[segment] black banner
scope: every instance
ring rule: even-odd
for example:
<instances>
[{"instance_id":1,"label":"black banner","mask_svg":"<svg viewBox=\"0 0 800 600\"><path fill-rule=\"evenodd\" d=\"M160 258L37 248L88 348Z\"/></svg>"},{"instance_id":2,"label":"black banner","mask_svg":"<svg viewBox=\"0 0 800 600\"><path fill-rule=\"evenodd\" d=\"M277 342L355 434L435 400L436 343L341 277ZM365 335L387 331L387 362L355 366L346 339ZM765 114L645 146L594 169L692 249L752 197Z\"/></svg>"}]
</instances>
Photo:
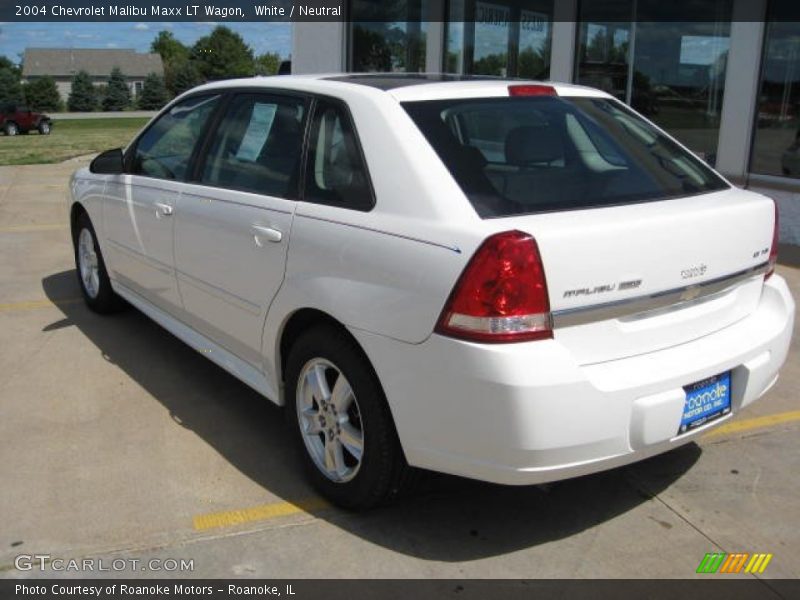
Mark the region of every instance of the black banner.
<instances>
[{"instance_id":1,"label":"black banner","mask_svg":"<svg viewBox=\"0 0 800 600\"><path fill-rule=\"evenodd\" d=\"M362 580L120 580L0 580L0 599L84 600L88 599L107 600L178 598L202 598L210 600L281 598L285 600L356 600L360 598L402 600L421 600L436 598L449 598L461 600L574 599L608 600L643 599L657 600L664 599L743 600L769 598L800 598L800 580L725 579L721 577L712 579L686 580Z\"/></svg>"},{"instance_id":2,"label":"black banner","mask_svg":"<svg viewBox=\"0 0 800 600\"><path fill-rule=\"evenodd\" d=\"M292 21L327 22L344 20L346 0L311 0L303 2L288 0L248 0L209 2L201 0L28 0L0 0L0 21L11 22L140 22L192 22L197 21L220 22L288 22Z\"/></svg>"},{"instance_id":3,"label":"black banner","mask_svg":"<svg viewBox=\"0 0 800 600\"><path fill-rule=\"evenodd\" d=\"M388 0L381 2L362 0L194 0L0 0L0 22L192 22L196 21L217 22L331 22L349 20L364 22L418 22L430 20L431 15L443 15L448 11L409 10L413 3L409 0ZM638 2L636 12L623 1L616 11L601 10L601 15L595 15L603 22L681 22L764 21L764 6L756 3L722 15L695 0L676 0L670 3L659 0L643 0ZM526 9L525 0L502 0L487 2L467 0L467 10L459 20L482 22L493 10ZM800 2L783 0L770 8L783 21L800 21ZM592 21L594 4L588 4L583 19ZM550 22L563 18L551 11L546 17ZM450 0L427 0L446 7ZM532 10L540 10L539 4L532 3Z\"/></svg>"}]
</instances>

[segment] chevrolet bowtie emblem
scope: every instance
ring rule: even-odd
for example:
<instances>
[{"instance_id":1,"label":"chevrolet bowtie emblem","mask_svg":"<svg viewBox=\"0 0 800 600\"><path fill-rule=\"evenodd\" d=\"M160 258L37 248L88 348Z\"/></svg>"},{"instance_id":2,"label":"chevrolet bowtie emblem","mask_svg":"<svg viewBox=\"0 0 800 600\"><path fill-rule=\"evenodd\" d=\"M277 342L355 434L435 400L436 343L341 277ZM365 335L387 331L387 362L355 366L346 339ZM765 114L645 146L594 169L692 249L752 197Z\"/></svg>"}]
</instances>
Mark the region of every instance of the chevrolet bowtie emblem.
<instances>
[{"instance_id":1,"label":"chevrolet bowtie emblem","mask_svg":"<svg viewBox=\"0 0 800 600\"><path fill-rule=\"evenodd\" d=\"M692 300L696 298L701 294L701 290L699 286L690 286L683 291L680 295L680 301L688 301Z\"/></svg>"}]
</instances>

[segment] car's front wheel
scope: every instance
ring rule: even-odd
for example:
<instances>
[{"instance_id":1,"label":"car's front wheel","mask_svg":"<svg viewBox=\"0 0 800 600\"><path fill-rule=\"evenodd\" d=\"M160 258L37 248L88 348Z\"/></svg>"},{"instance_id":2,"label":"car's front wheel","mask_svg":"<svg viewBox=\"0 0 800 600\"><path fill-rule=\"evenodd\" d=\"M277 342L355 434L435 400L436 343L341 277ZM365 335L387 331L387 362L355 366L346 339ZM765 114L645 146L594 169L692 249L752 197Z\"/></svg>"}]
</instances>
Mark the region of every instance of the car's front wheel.
<instances>
[{"instance_id":1,"label":"car's front wheel","mask_svg":"<svg viewBox=\"0 0 800 600\"><path fill-rule=\"evenodd\" d=\"M76 268L80 287L85 301L89 308L98 313L109 313L118 310L123 304L121 298L115 294L112 288L101 252L96 238L96 234L88 215L84 212L77 217L76 226L74 232L74 245Z\"/></svg>"},{"instance_id":2,"label":"car's front wheel","mask_svg":"<svg viewBox=\"0 0 800 600\"><path fill-rule=\"evenodd\" d=\"M301 452L311 481L322 494L339 506L350 509L367 509L387 502L396 497L407 482L410 471L405 461L382 388L366 358L351 338L344 332L331 326L305 332L293 345L287 363L287 417Z\"/></svg>"},{"instance_id":3,"label":"car's front wheel","mask_svg":"<svg viewBox=\"0 0 800 600\"><path fill-rule=\"evenodd\" d=\"M19 130L16 123L11 122L7 122L4 126L4 131L7 136L14 136L18 134Z\"/></svg>"},{"instance_id":4,"label":"car's front wheel","mask_svg":"<svg viewBox=\"0 0 800 600\"><path fill-rule=\"evenodd\" d=\"M38 126L38 130L41 135L49 135L51 132L51 126L49 122L47 121L41 121Z\"/></svg>"}]
</instances>

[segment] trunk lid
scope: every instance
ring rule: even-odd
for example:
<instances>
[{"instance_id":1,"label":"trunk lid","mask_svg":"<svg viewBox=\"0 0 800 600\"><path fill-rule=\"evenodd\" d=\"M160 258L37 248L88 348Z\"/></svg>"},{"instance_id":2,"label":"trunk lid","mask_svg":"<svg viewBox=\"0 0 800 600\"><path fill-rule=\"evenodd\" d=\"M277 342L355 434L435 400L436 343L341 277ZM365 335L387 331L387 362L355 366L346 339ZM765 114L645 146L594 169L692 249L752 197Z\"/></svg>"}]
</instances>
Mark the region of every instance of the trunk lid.
<instances>
[{"instance_id":1,"label":"trunk lid","mask_svg":"<svg viewBox=\"0 0 800 600\"><path fill-rule=\"evenodd\" d=\"M490 221L499 230L518 229L534 235L541 253L555 325L554 337L571 351L580 364L591 364L650 352L691 341L735 323L755 310L761 295L763 272L751 271L767 262L773 237L774 203L766 197L736 189L690 197L612 207L503 218Z\"/></svg>"}]
</instances>

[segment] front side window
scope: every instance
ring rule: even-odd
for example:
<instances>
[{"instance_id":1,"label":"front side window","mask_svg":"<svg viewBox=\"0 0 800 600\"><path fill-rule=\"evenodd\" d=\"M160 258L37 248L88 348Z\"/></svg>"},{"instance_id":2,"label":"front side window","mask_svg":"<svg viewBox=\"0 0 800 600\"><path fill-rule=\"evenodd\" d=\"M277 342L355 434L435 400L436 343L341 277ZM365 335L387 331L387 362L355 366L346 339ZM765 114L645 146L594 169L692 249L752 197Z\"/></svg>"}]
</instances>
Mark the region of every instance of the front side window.
<instances>
[{"instance_id":1,"label":"front side window","mask_svg":"<svg viewBox=\"0 0 800 600\"><path fill-rule=\"evenodd\" d=\"M201 183L284 198L295 198L300 166L305 114L305 101L299 98L256 94L243 94L235 97L226 110L226 114L217 131L202 172Z\"/></svg>"},{"instance_id":2,"label":"front side window","mask_svg":"<svg viewBox=\"0 0 800 600\"><path fill-rule=\"evenodd\" d=\"M308 153L308 166L305 181L305 201L361 210L369 210L373 204L373 197L369 178L354 128L347 113L341 105L327 101L319 101L315 111Z\"/></svg>"},{"instance_id":3,"label":"front side window","mask_svg":"<svg viewBox=\"0 0 800 600\"><path fill-rule=\"evenodd\" d=\"M175 105L171 108L146 130L136 143L133 157L132 173L157 178L184 181L188 174L190 159L208 121L218 103L219 96L204 96L190 98Z\"/></svg>"},{"instance_id":4,"label":"front side window","mask_svg":"<svg viewBox=\"0 0 800 600\"><path fill-rule=\"evenodd\" d=\"M620 102L604 98L529 97L409 102L403 105L482 217L498 217L547 211L595 207L671 198L727 189L727 184L700 160L660 132Z\"/></svg>"}]
</instances>

